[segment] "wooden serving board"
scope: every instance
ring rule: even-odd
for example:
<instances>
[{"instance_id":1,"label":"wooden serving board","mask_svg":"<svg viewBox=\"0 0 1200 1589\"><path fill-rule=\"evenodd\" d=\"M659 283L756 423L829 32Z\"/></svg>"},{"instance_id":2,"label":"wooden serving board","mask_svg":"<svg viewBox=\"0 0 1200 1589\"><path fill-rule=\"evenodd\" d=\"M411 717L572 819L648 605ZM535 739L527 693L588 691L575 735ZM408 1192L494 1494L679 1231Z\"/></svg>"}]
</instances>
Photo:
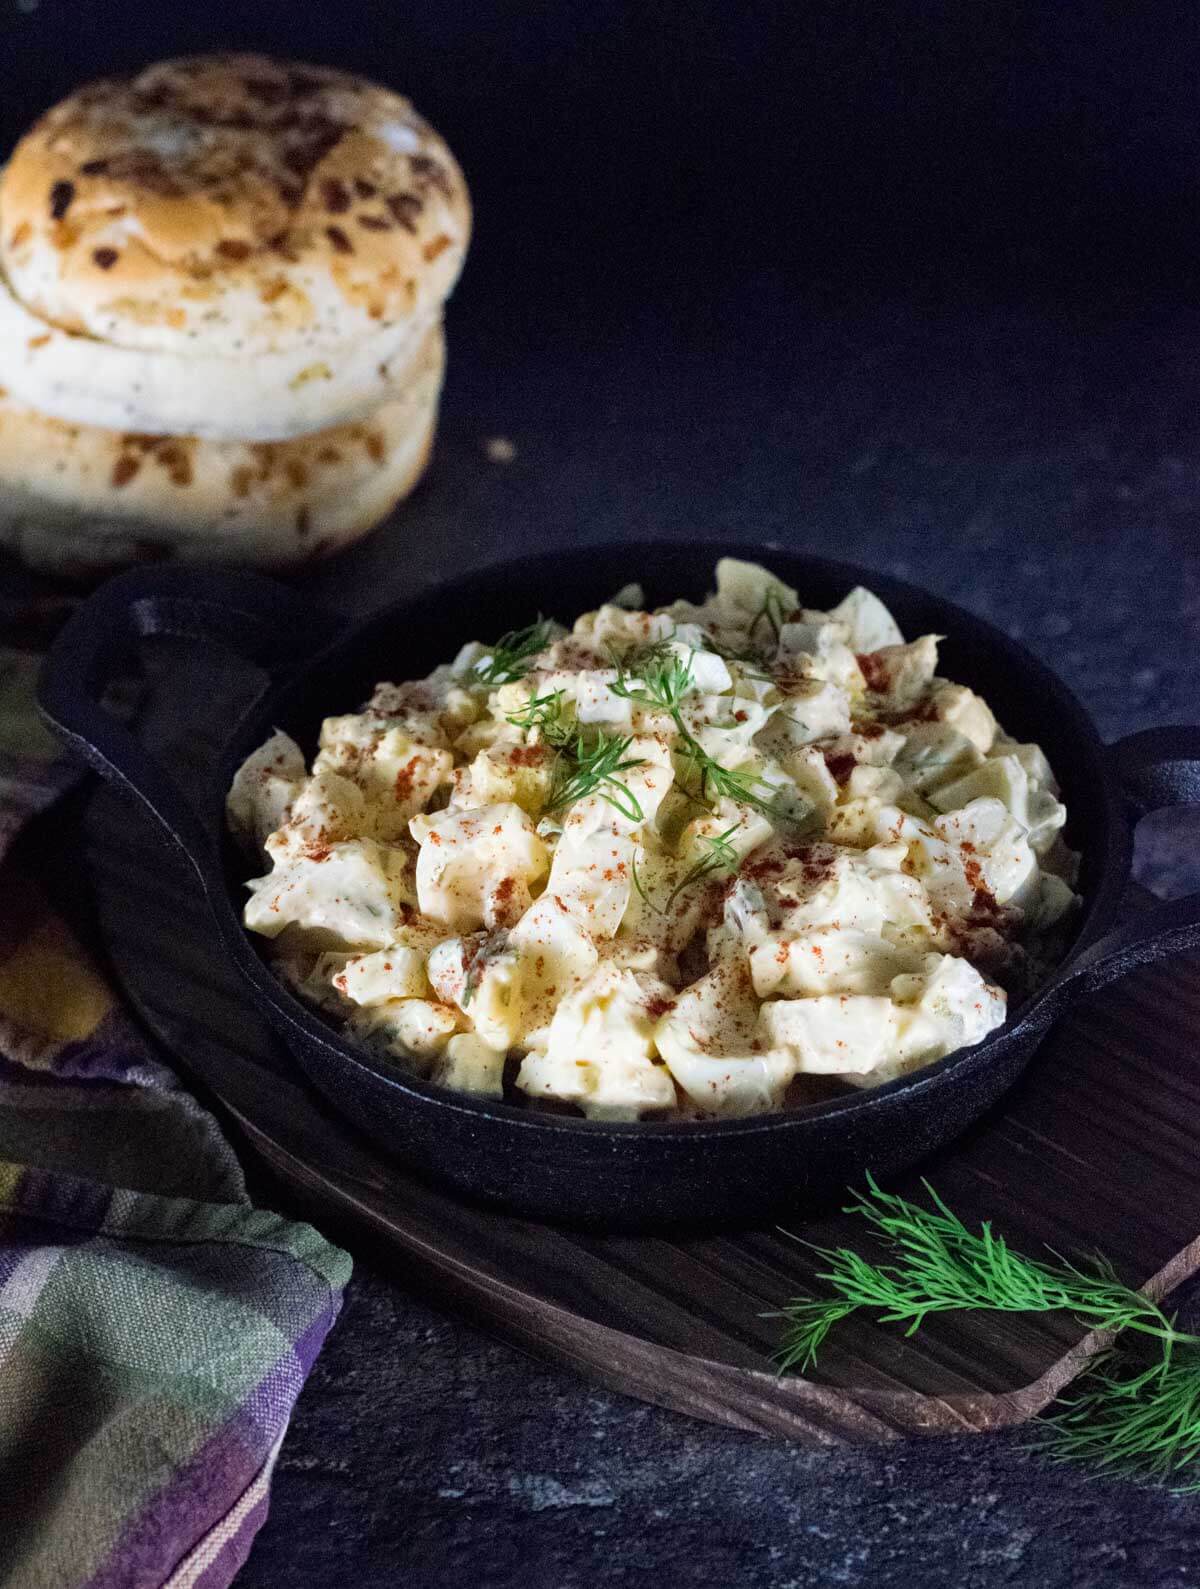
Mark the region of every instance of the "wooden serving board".
<instances>
[{"instance_id":1,"label":"wooden serving board","mask_svg":"<svg viewBox=\"0 0 1200 1589\"><path fill-rule=\"evenodd\" d=\"M383 1255L400 1283L426 1290L537 1355L565 1363L615 1389L712 1421L788 1438L888 1440L916 1432L980 1431L1026 1420L1052 1400L1100 1344L1066 1321L996 1314L935 1316L914 1339L855 1318L835 1329L813 1378L777 1377L772 1366L784 1301L813 1287L818 1261L804 1243L862 1242L862 1230L836 1211L786 1233L770 1225L738 1233L609 1238L510 1218L468 1203L410 1176L334 1114L244 998L240 980L220 955L198 887L143 814L111 790L96 789L64 837L89 876L100 929L118 978L141 1015L191 1079L225 1107L250 1147L288 1187L298 1208L347 1242ZM1092 1001L1052 1034L1023 1082L993 1116L923 1170L967 1221L989 1218L1025 1251L1105 1251L1126 1278L1160 1294L1200 1268L1200 1177L1195 1166L1200 1114L1200 959L1141 972ZM896 1184L917 1192L916 1176Z\"/></svg>"}]
</instances>

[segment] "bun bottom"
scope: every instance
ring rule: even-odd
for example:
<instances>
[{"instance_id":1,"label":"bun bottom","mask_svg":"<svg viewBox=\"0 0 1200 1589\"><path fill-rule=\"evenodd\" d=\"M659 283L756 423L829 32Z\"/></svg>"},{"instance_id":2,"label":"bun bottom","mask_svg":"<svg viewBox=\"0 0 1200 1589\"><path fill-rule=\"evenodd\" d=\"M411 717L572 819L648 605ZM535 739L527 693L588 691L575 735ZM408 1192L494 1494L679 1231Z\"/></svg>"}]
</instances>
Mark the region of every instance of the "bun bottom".
<instances>
[{"instance_id":1,"label":"bun bottom","mask_svg":"<svg viewBox=\"0 0 1200 1589\"><path fill-rule=\"evenodd\" d=\"M418 483L432 451L444 363L444 345L440 325L431 331L407 389L364 421L277 443L214 442L192 438L138 435L67 424L0 398L0 541L34 570L83 579L141 562L174 559L281 569L332 555L370 532Z\"/></svg>"}]
</instances>

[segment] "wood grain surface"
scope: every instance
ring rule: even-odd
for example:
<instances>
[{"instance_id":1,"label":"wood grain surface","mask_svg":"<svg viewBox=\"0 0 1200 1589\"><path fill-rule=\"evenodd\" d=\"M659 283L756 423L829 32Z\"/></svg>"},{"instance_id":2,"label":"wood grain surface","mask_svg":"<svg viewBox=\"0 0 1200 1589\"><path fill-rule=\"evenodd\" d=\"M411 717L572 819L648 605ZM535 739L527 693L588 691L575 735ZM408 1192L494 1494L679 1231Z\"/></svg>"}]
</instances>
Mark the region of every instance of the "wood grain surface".
<instances>
[{"instance_id":1,"label":"wood grain surface","mask_svg":"<svg viewBox=\"0 0 1200 1589\"><path fill-rule=\"evenodd\" d=\"M563 1362L615 1389L701 1418L777 1436L823 1441L887 1440L918 1432L980 1431L1026 1420L1050 1402L1101 1343L1065 1319L952 1313L932 1318L914 1339L854 1316L834 1330L815 1375L778 1377L771 1363L781 1332L776 1312L790 1297L819 1288L819 1261L806 1244L863 1243L862 1232L836 1210L787 1232L776 1228L649 1237L603 1237L516 1219L482 1209L413 1178L341 1120L308 1085L263 1020L247 1005L237 974L221 959L197 885L140 811L114 792L98 788L63 837L89 879L100 930L118 978L143 1018L194 1083L225 1107L249 1146L287 1186L297 1206L350 1243L383 1253L398 1282L438 1296L532 1353ZM967 1221L990 1218L1020 1249L1107 1253L1125 1278L1161 1294L1200 1268L1200 1180L1194 1168L1200 1099L1200 962L1194 959L1143 971L1091 1001L1054 1032L1004 1106L922 1170ZM895 1184L919 1194L915 1176Z\"/></svg>"}]
</instances>

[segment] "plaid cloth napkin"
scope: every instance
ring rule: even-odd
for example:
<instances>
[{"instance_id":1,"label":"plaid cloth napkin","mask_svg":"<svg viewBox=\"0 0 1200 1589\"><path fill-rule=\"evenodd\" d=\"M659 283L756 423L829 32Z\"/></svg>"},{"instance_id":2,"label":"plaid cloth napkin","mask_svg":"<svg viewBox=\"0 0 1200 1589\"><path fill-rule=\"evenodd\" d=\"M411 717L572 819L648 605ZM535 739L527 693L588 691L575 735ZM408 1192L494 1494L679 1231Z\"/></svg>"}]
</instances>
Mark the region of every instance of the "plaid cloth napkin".
<instances>
[{"instance_id":1,"label":"plaid cloth napkin","mask_svg":"<svg viewBox=\"0 0 1200 1589\"><path fill-rule=\"evenodd\" d=\"M216 1124L137 1034L85 952L9 850L26 821L49 804L73 776L33 714L34 654L0 650L0 1339L0 1584L27 1589L146 1589L226 1586L239 1569L265 1516L272 1468L297 1394L339 1308L350 1260L311 1229L251 1207L236 1159Z\"/></svg>"}]
</instances>

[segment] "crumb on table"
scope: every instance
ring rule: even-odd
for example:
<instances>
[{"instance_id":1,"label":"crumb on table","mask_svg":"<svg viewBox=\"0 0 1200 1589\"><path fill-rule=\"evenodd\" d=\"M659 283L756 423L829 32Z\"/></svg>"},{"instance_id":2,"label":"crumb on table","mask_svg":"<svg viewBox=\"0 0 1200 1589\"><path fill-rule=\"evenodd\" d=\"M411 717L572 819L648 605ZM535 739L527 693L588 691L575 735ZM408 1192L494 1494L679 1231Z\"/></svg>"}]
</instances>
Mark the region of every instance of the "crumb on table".
<instances>
[{"instance_id":1,"label":"crumb on table","mask_svg":"<svg viewBox=\"0 0 1200 1589\"><path fill-rule=\"evenodd\" d=\"M483 444L484 453L490 462L501 464L508 464L514 461L517 455L517 450L513 442L505 436L494 436L486 439Z\"/></svg>"}]
</instances>

